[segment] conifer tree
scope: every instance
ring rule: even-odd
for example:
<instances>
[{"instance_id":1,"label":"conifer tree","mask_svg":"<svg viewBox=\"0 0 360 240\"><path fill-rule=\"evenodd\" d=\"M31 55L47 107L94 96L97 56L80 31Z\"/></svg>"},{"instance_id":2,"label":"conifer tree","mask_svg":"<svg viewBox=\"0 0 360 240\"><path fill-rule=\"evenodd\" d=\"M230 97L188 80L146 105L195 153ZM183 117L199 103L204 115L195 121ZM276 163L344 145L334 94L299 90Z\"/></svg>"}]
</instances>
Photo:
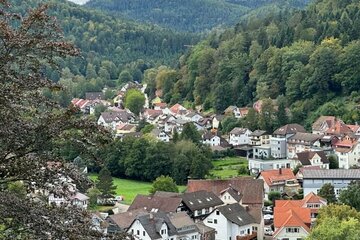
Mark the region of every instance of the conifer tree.
<instances>
[{"instance_id":1,"label":"conifer tree","mask_svg":"<svg viewBox=\"0 0 360 240\"><path fill-rule=\"evenodd\" d=\"M110 171L105 167L100 171L98 178L97 187L100 191L101 192L101 196L106 198L110 198L111 196L116 194L115 189L116 191L116 187L113 183L113 179L112 179Z\"/></svg>"}]
</instances>

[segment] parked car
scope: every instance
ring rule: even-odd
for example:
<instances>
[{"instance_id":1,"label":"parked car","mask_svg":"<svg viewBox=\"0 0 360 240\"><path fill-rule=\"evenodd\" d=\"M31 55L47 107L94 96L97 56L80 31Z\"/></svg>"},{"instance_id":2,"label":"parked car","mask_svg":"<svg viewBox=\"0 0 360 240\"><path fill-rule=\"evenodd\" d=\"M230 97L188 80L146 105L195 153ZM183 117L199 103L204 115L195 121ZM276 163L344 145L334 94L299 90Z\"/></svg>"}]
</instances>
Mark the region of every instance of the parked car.
<instances>
[{"instance_id":1,"label":"parked car","mask_svg":"<svg viewBox=\"0 0 360 240\"><path fill-rule=\"evenodd\" d=\"M268 236L272 236L274 232L273 231L271 228L272 227L265 227L264 230L264 234Z\"/></svg>"},{"instance_id":2,"label":"parked car","mask_svg":"<svg viewBox=\"0 0 360 240\"><path fill-rule=\"evenodd\" d=\"M264 216L264 220L273 220L273 215L269 214L265 214Z\"/></svg>"},{"instance_id":3,"label":"parked car","mask_svg":"<svg viewBox=\"0 0 360 240\"><path fill-rule=\"evenodd\" d=\"M124 200L123 196L117 196L113 199L115 199L115 201L119 202Z\"/></svg>"}]
</instances>

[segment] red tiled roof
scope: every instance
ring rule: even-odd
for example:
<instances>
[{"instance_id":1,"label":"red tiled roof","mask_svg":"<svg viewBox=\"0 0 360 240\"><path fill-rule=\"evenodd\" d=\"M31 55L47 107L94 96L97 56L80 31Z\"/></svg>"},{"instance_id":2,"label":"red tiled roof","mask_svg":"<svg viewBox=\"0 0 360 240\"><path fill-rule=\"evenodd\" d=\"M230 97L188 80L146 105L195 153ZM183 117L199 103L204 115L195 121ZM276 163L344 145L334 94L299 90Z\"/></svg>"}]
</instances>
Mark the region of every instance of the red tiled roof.
<instances>
[{"instance_id":1,"label":"red tiled roof","mask_svg":"<svg viewBox=\"0 0 360 240\"><path fill-rule=\"evenodd\" d=\"M181 104L177 103L178 104L173 105L170 109L171 112L176 113L177 113L182 110L186 110L185 109Z\"/></svg>"},{"instance_id":2,"label":"red tiled roof","mask_svg":"<svg viewBox=\"0 0 360 240\"><path fill-rule=\"evenodd\" d=\"M348 125L346 126L350 128L353 133L354 131L354 133L358 131L360 127L360 125Z\"/></svg>"},{"instance_id":3,"label":"red tiled roof","mask_svg":"<svg viewBox=\"0 0 360 240\"><path fill-rule=\"evenodd\" d=\"M272 182L275 181L297 179L290 168L283 168L283 169L276 170L278 169L272 170L266 170L261 172L260 174L268 186L272 186L273 185Z\"/></svg>"},{"instance_id":4,"label":"red tiled roof","mask_svg":"<svg viewBox=\"0 0 360 240\"><path fill-rule=\"evenodd\" d=\"M240 192L242 196L241 200L243 204L263 204L263 181L259 179L253 179L250 177L243 177L241 178L234 178L226 180L189 180L187 186L187 192L193 192L203 190L210 191L219 196L222 191L226 189L230 186Z\"/></svg>"},{"instance_id":5,"label":"red tiled roof","mask_svg":"<svg viewBox=\"0 0 360 240\"><path fill-rule=\"evenodd\" d=\"M339 121L338 121L333 125L335 126L330 127L326 132L326 134L340 135L348 133L352 133L353 132L348 126L343 123Z\"/></svg>"},{"instance_id":6,"label":"red tiled roof","mask_svg":"<svg viewBox=\"0 0 360 240\"><path fill-rule=\"evenodd\" d=\"M156 103L153 105L161 108L166 108L167 106L167 104L162 102L158 103Z\"/></svg>"},{"instance_id":7,"label":"red tiled roof","mask_svg":"<svg viewBox=\"0 0 360 240\"><path fill-rule=\"evenodd\" d=\"M310 231L309 227L311 224L311 210L306 208L296 207L275 207L274 210L274 227L278 230L273 234L274 238L278 232L279 233L283 227L302 227L305 231L309 232Z\"/></svg>"},{"instance_id":8,"label":"red tiled roof","mask_svg":"<svg viewBox=\"0 0 360 240\"><path fill-rule=\"evenodd\" d=\"M144 115L146 115L150 117L156 117L164 113L163 112L162 110L146 109L144 113Z\"/></svg>"}]
</instances>

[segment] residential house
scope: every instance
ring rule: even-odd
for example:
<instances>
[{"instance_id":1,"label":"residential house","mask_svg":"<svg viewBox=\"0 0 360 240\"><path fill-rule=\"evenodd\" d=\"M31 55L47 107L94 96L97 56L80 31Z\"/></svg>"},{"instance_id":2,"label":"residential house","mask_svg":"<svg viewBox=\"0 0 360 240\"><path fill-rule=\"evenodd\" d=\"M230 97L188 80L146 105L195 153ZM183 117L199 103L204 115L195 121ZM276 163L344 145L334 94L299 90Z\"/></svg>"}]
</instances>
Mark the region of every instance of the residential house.
<instances>
[{"instance_id":1,"label":"residential house","mask_svg":"<svg viewBox=\"0 0 360 240\"><path fill-rule=\"evenodd\" d=\"M304 133L307 131L301 125L297 124L288 124L286 125L281 127L274 131L274 132L271 138L270 137L271 153L272 157L281 159L283 158L287 158L287 139L294 135L298 132L302 132Z\"/></svg>"},{"instance_id":2,"label":"residential house","mask_svg":"<svg viewBox=\"0 0 360 240\"><path fill-rule=\"evenodd\" d=\"M306 133L302 132L297 132L292 136L288 138L287 143L287 157L290 158L294 158L296 154L301 152L313 150L312 149L320 148L320 141L319 141L322 137L317 134Z\"/></svg>"},{"instance_id":3,"label":"residential house","mask_svg":"<svg viewBox=\"0 0 360 240\"><path fill-rule=\"evenodd\" d=\"M248 161L248 165L249 169L252 174L257 175L262 171L269 170L278 170L281 168L289 168L294 169L297 165L296 161L293 159L281 159L265 158L260 156L257 158L249 158ZM255 151L261 147L257 146L254 150ZM262 156L267 156L263 154ZM266 149L264 149L265 153Z\"/></svg>"},{"instance_id":4,"label":"residential house","mask_svg":"<svg viewBox=\"0 0 360 240\"><path fill-rule=\"evenodd\" d=\"M311 217L311 221L313 222L315 221L318 214L318 210L322 207L327 205L327 200L319 196L312 192L308 193L303 199L299 200L276 200L275 205L277 207L297 207L306 208L310 209Z\"/></svg>"},{"instance_id":5,"label":"residential house","mask_svg":"<svg viewBox=\"0 0 360 240\"><path fill-rule=\"evenodd\" d=\"M249 108L245 107L243 108L239 108L237 116L236 114L235 117L239 118L243 118L247 116L249 111Z\"/></svg>"},{"instance_id":6,"label":"residential house","mask_svg":"<svg viewBox=\"0 0 360 240\"><path fill-rule=\"evenodd\" d=\"M234 129L230 131L229 142L229 144L233 145L233 146L250 144L250 134L253 132L246 128L241 128L235 127Z\"/></svg>"},{"instance_id":7,"label":"residential house","mask_svg":"<svg viewBox=\"0 0 360 240\"><path fill-rule=\"evenodd\" d=\"M77 191L75 191L68 196L53 194L55 193L50 193L48 196L48 203L50 204L54 204L57 206L65 205L66 204L70 204L78 207L83 209L87 209L89 201L89 197Z\"/></svg>"},{"instance_id":8,"label":"residential house","mask_svg":"<svg viewBox=\"0 0 360 240\"><path fill-rule=\"evenodd\" d=\"M297 153L294 159L296 161L296 165L307 166L319 166L320 168L329 169L329 165L330 163L324 151L306 151L298 153Z\"/></svg>"},{"instance_id":9,"label":"residential house","mask_svg":"<svg viewBox=\"0 0 360 240\"><path fill-rule=\"evenodd\" d=\"M167 214L159 212L160 213L153 213L142 215L137 216L133 221L128 229L127 233L133 235L135 239L146 240L161 240L166 239L170 240L183 239L200 239L201 235L195 223L184 213L169 213Z\"/></svg>"},{"instance_id":10,"label":"residential house","mask_svg":"<svg viewBox=\"0 0 360 240\"><path fill-rule=\"evenodd\" d=\"M146 109L143 114L143 118L149 123L152 124L156 124L160 117L161 116L163 115L163 110Z\"/></svg>"},{"instance_id":11,"label":"residential house","mask_svg":"<svg viewBox=\"0 0 360 240\"><path fill-rule=\"evenodd\" d=\"M167 108L167 104L162 102L158 103L154 103L154 110L163 110Z\"/></svg>"},{"instance_id":12,"label":"residential house","mask_svg":"<svg viewBox=\"0 0 360 240\"><path fill-rule=\"evenodd\" d=\"M294 240L305 239L310 232L311 220L311 210L307 208L289 206L281 207L277 207L275 202L274 215L274 225L275 231L273 235L273 240Z\"/></svg>"},{"instance_id":13,"label":"residential house","mask_svg":"<svg viewBox=\"0 0 360 240\"><path fill-rule=\"evenodd\" d=\"M339 169L340 168L348 169L354 166L360 166L360 143L359 145L358 140L355 136L348 134L347 134L338 141L334 144L335 149L335 153L338 158L339 165Z\"/></svg>"},{"instance_id":14,"label":"residential house","mask_svg":"<svg viewBox=\"0 0 360 240\"><path fill-rule=\"evenodd\" d=\"M237 118L238 118L240 114L239 109L237 106L231 106L227 107L224 111L224 115L228 115L226 116L230 115L231 117L231 115L236 117Z\"/></svg>"},{"instance_id":15,"label":"residential house","mask_svg":"<svg viewBox=\"0 0 360 240\"><path fill-rule=\"evenodd\" d=\"M136 210L137 209L141 209L145 210L149 212L159 212L157 211L166 212L178 212L182 211L183 206L181 197L173 196L154 196L148 195L150 196L138 194L128 209L128 211Z\"/></svg>"},{"instance_id":16,"label":"residential house","mask_svg":"<svg viewBox=\"0 0 360 240\"><path fill-rule=\"evenodd\" d=\"M253 158L256 159L265 159L270 158L271 154L270 137L272 136L265 131L261 130L256 130L250 134L250 143L253 147Z\"/></svg>"},{"instance_id":17,"label":"residential house","mask_svg":"<svg viewBox=\"0 0 360 240\"><path fill-rule=\"evenodd\" d=\"M92 224L92 229L106 235L107 234L108 224L105 220L105 219L108 215L109 214L105 213L96 212L91 214Z\"/></svg>"},{"instance_id":18,"label":"residential house","mask_svg":"<svg viewBox=\"0 0 360 240\"><path fill-rule=\"evenodd\" d=\"M100 125L103 125L104 127L108 127L114 130L116 129L116 125L123 123L129 123L134 122L135 119L133 115L125 110L120 110L122 111L105 112L101 113L101 114L97 122L99 126Z\"/></svg>"},{"instance_id":19,"label":"residential house","mask_svg":"<svg viewBox=\"0 0 360 240\"><path fill-rule=\"evenodd\" d=\"M320 149L324 151L327 155L334 154L335 143L339 141L339 137L332 135L322 135L322 138L318 141L320 141Z\"/></svg>"},{"instance_id":20,"label":"residential house","mask_svg":"<svg viewBox=\"0 0 360 240\"><path fill-rule=\"evenodd\" d=\"M250 134L250 144L254 146L270 145L270 140L271 134L269 134L265 131L261 130L256 130Z\"/></svg>"},{"instance_id":21,"label":"residential house","mask_svg":"<svg viewBox=\"0 0 360 240\"><path fill-rule=\"evenodd\" d=\"M197 180L189 179L187 186L187 192L194 192L202 190L210 191L220 198L224 201L224 193L226 193L230 187L236 191L241 198L239 204L245 207L260 208L263 206L264 192L264 185L263 180L255 179L251 177L241 177L224 180L220 179L208 180ZM237 196L236 201L239 200Z\"/></svg>"},{"instance_id":22,"label":"residential house","mask_svg":"<svg viewBox=\"0 0 360 240\"><path fill-rule=\"evenodd\" d=\"M187 186L187 191L192 192L202 190L211 191L216 195L226 204L230 204L235 203L240 205L245 208L250 215L254 218L259 227L257 228L258 239L263 239L263 229L264 223L262 215L262 210L264 198L264 193L263 180L255 179L251 177L242 177L238 178L234 178L225 180L215 179L217 180L189 180Z\"/></svg>"},{"instance_id":23,"label":"residential house","mask_svg":"<svg viewBox=\"0 0 360 240\"><path fill-rule=\"evenodd\" d=\"M176 117L180 117L185 116L188 112L188 110L180 104L178 103L174 105L168 110L170 110L170 114L171 114Z\"/></svg>"},{"instance_id":24,"label":"residential house","mask_svg":"<svg viewBox=\"0 0 360 240\"><path fill-rule=\"evenodd\" d=\"M221 142L221 137L216 133L215 133L208 131L209 132L205 132L202 136L202 140L203 144L204 144L208 145L212 147L213 146L220 146Z\"/></svg>"},{"instance_id":25,"label":"residential house","mask_svg":"<svg viewBox=\"0 0 360 240\"><path fill-rule=\"evenodd\" d=\"M312 133L314 134L318 134L322 135L326 134L326 133L328 129L333 127L337 121L336 117L332 116L321 116L313 123L312 128Z\"/></svg>"},{"instance_id":26,"label":"residential house","mask_svg":"<svg viewBox=\"0 0 360 240\"><path fill-rule=\"evenodd\" d=\"M212 119L207 117L201 119L197 122L194 122L194 124L196 127L198 131L207 130L212 128Z\"/></svg>"},{"instance_id":27,"label":"residential house","mask_svg":"<svg viewBox=\"0 0 360 240\"><path fill-rule=\"evenodd\" d=\"M255 219L248 213L244 207L236 203L232 203L234 204L225 205L217 208L212 211L209 216L204 219L203 223L207 226L215 229L216 231L215 240L232 240L241 239L242 237L246 237L246 239L257 239L257 232L259 225Z\"/></svg>"},{"instance_id":28,"label":"residential house","mask_svg":"<svg viewBox=\"0 0 360 240\"><path fill-rule=\"evenodd\" d=\"M347 127L348 126L355 135L355 136L359 137L360 135L360 125L356 124L357 125L349 125L348 123Z\"/></svg>"},{"instance_id":29,"label":"residential house","mask_svg":"<svg viewBox=\"0 0 360 240\"><path fill-rule=\"evenodd\" d=\"M342 137L349 134L353 134L353 133L352 129L341 121L335 121L337 122L324 133L327 135L334 135L340 137Z\"/></svg>"},{"instance_id":30,"label":"residential house","mask_svg":"<svg viewBox=\"0 0 360 240\"><path fill-rule=\"evenodd\" d=\"M133 124L123 123L116 126L116 133L119 135L125 134L132 133L136 132L136 125Z\"/></svg>"},{"instance_id":31,"label":"residential house","mask_svg":"<svg viewBox=\"0 0 360 240\"><path fill-rule=\"evenodd\" d=\"M190 112L183 117L186 120L190 122L196 123L200 121L202 118L203 120L203 116L198 113L194 111L192 111Z\"/></svg>"},{"instance_id":32,"label":"residential house","mask_svg":"<svg viewBox=\"0 0 360 240\"><path fill-rule=\"evenodd\" d=\"M217 115L213 117L212 122L212 128L217 129L218 129L221 124L221 122L225 117L225 115Z\"/></svg>"},{"instance_id":33,"label":"residential house","mask_svg":"<svg viewBox=\"0 0 360 240\"><path fill-rule=\"evenodd\" d=\"M212 212L216 207L224 204L219 197L212 192L209 192L205 190L201 190L199 191L191 192L187 192L181 195L183 206L184 204L184 209L188 214L188 215L194 219L200 219L200 220L204 218Z\"/></svg>"},{"instance_id":34,"label":"residential house","mask_svg":"<svg viewBox=\"0 0 360 240\"><path fill-rule=\"evenodd\" d=\"M294 174L291 169L287 168L282 169L281 167L280 169L276 170L266 170L259 173L258 179L262 179L264 182L265 198L270 193L268 192L276 191L282 193L291 194L299 191L300 186Z\"/></svg>"},{"instance_id":35,"label":"residential house","mask_svg":"<svg viewBox=\"0 0 360 240\"><path fill-rule=\"evenodd\" d=\"M169 134L168 134L163 130L157 129L159 128L154 128L151 132L152 135L159 140L164 142L168 142L170 141L170 137Z\"/></svg>"},{"instance_id":36,"label":"residential house","mask_svg":"<svg viewBox=\"0 0 360 240\"><path fill-rule=\"evenodd\" d=\"M110 215L106 218L106 222L108 223L107 231L110 235L111 234L122 232L126 232L126 231L130 226L137 216L140 215L148 213L148 211L142 208L138 208L138 209L129 210L126 212Z\"/></svg>"},{"instance_id":37,"label":"residential house","mask_svg":"<svg viewBox=\"0 0 360 240\"><path fill-rule=\"evenodd\" d=\"M353 181L360 180L360 169L313 169L303 168L303 184L304 196L312 192L318 194L319 190L325 183L329 183L333 185L336 196L338 197L342 189L346 189L350 182Z\"/></svg>"},{"instance_id":38,"label":"residential house","mask_svg":"<svg viewBox=\"0 0 360 240\"><path fill-rule=\"evenodd\" d=\"M105 97L103 92L86 92L85 95L85 99L88 100L105 100Z\"/></svg>"},{"instance_id":39,"label":"residential house","mask_svg":"<svg viewBox=\"0 0 360 240\"><path fill-rule=\"evenodd\" d=\"M199 223L196 223L196 227L198 228L200 233L201 233L201 237L200 240L215 240L215 238L216 230L213 228L207 226L201 222L197 222Z\"/></svg>"}]
</instances>

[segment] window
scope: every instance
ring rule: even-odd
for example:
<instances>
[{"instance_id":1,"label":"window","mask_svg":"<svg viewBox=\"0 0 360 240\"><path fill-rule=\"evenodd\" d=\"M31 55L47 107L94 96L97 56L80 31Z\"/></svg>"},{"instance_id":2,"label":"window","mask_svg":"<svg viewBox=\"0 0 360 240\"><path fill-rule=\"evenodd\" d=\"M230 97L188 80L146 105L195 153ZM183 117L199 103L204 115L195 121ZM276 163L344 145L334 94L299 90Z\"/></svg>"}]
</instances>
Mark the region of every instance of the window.
<instances>
[{"instance_id":1,"label":"window","mask_svg":"<svg viewBox=\"0 0 360 240\"><path fill-rule=\"evenodd\" d=\"M220 212L218 211L216 211L216 215L220 215Z\"/></svg>"},{"instance_id":2,"label":"window","mask_svg":"<svg viewBox=\"0 0 360 240\"><path fill-rule=\"evenodd\" d=\"M192 238L193 239L197 239L197 235L193 235Z\"/></svg>"},{"instance_id":3,"label":"window","mask_svg":"<svg viewBox=\"0 0 360 240\"><path fill-rule=\"evenodd\" d=\"M140 231L138 230L137 229L137 234L135 235L140 235Z\"/></svg>"},{"instance_id":4,"label":"window","mask_svg":"<svg viewBox=\"0 0 360 240\"><path fill-rule=\"evenodd\" d=\"M146 235L144 230L143 232L143 236L145 236Z\"/></svg>"},{"instance_id":5,"label":"window","mask_svg":"<svg viewBox=\"0 0 360 240\"><path fill-rule=\"evenodd\" d=\"M217 224L217 219L214 219L214 224Z\"/></svg>"},{"instance_id":6,"label":"window","mask_svg":"<svg viewBox=\"0 0 360 240\"><path fill-rule=\"evenodd\" d=\"M213 223L213 219L209 218L207 219L207 223Z\"/></svg>"},{"instance_id":7,"label":"window","mask_svg":"<svg viewBox=\"0 0 360 240\"><path fill-rule=\"evenodd\" d=\"M286 228L286 232L289 233L299 233L299 228Z\"/></svg>"}]
</instances>

